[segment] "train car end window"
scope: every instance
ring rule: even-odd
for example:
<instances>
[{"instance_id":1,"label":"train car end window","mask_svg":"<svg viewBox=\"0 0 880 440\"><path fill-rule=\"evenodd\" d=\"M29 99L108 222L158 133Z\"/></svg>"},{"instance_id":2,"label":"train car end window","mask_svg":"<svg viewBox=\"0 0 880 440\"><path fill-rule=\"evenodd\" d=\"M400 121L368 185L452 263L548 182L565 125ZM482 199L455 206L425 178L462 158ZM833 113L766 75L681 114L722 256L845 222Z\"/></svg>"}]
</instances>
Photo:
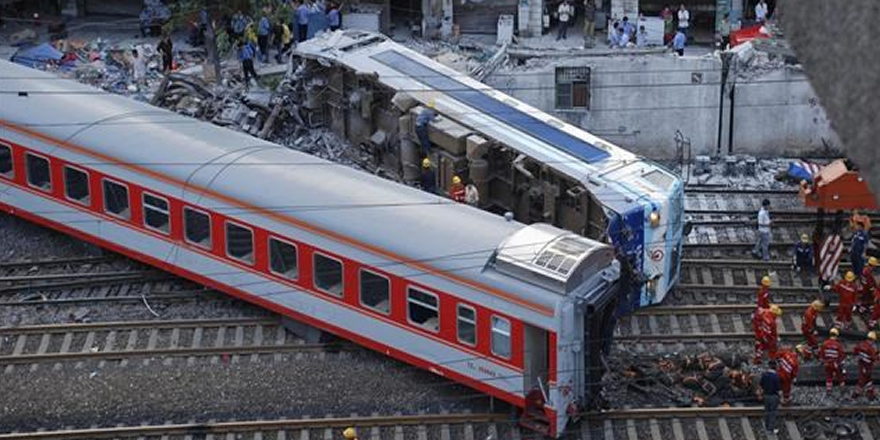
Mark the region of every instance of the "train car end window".
<instances>
[{"instance_id":1,"label":"train car end window","mask_svg":"<svg viewBox=\"0 0 880 440\"><path fill-rule=\"evenodd\" d=\"M298 262L297 249L295 245L272 238L269 238L269 254L270 268L271 272L286 278L294 280L298 278Z\"/></svg>"},{"instance_id":2,"label":"train car end window","mask_svg":"<svg viewBox=\"0 0 880 440\"><path fill-rule=\"evenodd\" d=\"M186 207L184 209L184 222L185 238L187 242L209 249L212 247L211 228L211 220L208 214Z\"/></svg>"},{"instance_id":3,"label":"train car end window","mask_svg":"<svg viewBox=\"0 0 880 440\"><path fill-rule=\"evenodd\" d=\"M386 314L390 313L390 283L389 279L385 277L367 270L362 269L359 274L360 290L360 300L363 305L379 312Z\"/></svg>"},{"instance_id":4,"label":"train car end window","mask_svg":"<svg viewBox=\"0 0 880 440\"><path fill-rule=\"evenodd\" d=\"M253 232L247 228L227 221L226 226L226 251L228 256L240 261L252 264L254 261L254 253Z\"/></svg>"},{"instance_id":5,"label":"train car end window","mask_svg":"<svg viewBox=\"0 0 880 440\"><path fill-rule=\"evenodd\" d=\"M500 357L509 359L511 356L511 325L509 320L498 316L492 316L491 321L491 350L493 354Z\"/></svg>"},{"instance_id":6,"label":"train car end window","mask_svg":"<svg viewBox=\"0 0 880 440\"><path fill-rule=\"evenodd\" d=\"M314 285L320 290L326 293L341 297L343 293L343 266L340 261L321 254L316 253L314 256Z\"/></svg>"},{"instance_id":7,"label":"train car end window","mask_svg":"<svg viewBox=\"0 0 880 440\"><path fill-rule=\"evenodd\" d=\"M10 178L14 178L13 162L12 151L10 146L5 144L0 144L0 176Z\"/></svg>"},{"instance_id":8,"label":"train car end window","mask_svg":"<svg viewBox=\"0 0 880 440\"><path fill-rule=\"evenodd\" d=\"M106 212L129 220L131 215L128 189L125 185L105 179L103 180L104 206Z\"/></svg>"},{"instance_id":9,"label":"train car end window","mask_svg":"<svg viewBox=\"0 0 880 440\"><path fill-rule=\"evenodd\" d=\"M68 199L84 205L89 205L91 201L90 195L89 178L86 172L66 165L63 170L64 178L65 195Z\"/></svg>"},{"instance_id":10,"label":"train car end window","mask_svg":"<svg viewBox=\"0 0 880 440\"><path fill-rule=\"evenodd\" d=\"M168 200L151 194L143 193L144 225L149 228L167 234L170 232L170 220L169 205Z\"/></svg>"},{"instance_id":11,"label":"train car end window","mask_svg":"<svg viewBox=\"0 0 880 440\"><path fill-rule=\"evenodd\" d=\"M476 312L474 308L460 303L457 307L457 337L459 342L469 345L474 346L476 345Z\"/></svg>"},{"instance_id":12,"label":"train car end window","mask_svg":"<svg viewBox=\"0 0 880 440\"><path fill-rule=\"evenodd\" d=\"M51 181L50 164L48 159L27 153L26 156L26 171L28 184L34 187L47 191L51 191Z\"/></svg>"},{"instance_id":13,"label":"train car end window","mask_svg":"<svg viewBox=\"0 0 880 440\"><path fill-rule=\"evenodd\" d=\"M413 324L432 332L439 332L439 300L436 295L413 288L409 288L407 292L407 313L409 321Z\"/></svg>"}]
</instances>

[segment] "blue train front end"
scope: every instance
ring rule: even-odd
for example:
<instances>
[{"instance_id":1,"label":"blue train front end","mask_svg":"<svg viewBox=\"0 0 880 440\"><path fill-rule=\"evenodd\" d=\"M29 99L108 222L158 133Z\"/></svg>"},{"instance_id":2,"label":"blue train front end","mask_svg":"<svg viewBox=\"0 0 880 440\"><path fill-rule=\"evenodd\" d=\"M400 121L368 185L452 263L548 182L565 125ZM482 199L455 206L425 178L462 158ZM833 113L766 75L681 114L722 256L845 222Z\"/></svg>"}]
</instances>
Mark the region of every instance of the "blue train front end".
<instances>
[{"instance_id":1,"label":"blue train front end","mask_svg":"<svg viewBox=\"0 0 880 440\"><path fill-rule=\"evenodd\" d=\"M625 315L638 308L662 302L667 295L679 280L684 226L684 192L682 180L659 165L641 160L621 168L605 176L611 191L600 196L608 217L607 236L616 249L622 272L618 307L619 315Z\"/></svg>"}]
</instances>

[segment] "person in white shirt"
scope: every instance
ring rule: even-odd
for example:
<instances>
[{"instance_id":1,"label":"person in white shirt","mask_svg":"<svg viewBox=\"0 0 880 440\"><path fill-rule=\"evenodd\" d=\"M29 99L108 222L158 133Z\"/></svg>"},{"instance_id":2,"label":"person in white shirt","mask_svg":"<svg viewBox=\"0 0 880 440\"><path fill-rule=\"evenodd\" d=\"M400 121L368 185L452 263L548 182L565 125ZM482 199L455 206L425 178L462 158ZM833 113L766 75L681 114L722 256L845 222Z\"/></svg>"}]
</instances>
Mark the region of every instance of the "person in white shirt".
<instances>
[{"instance_id":1,"label":"person in white shirt","mask_svg":"<svg viewBox=\"0 0 880 440\"><path fill-rule=\"evenodd\" d=\"M561 39L567 39L567 30L571 19L574 12L574 9L571 3L571 0L566 0L560 4L557 11L559 22L559 26L558 30L557 41Z\"/></svg>"},{"instance_id":2,"label":"person in white shirt","mask_svg":"<svg viewBox=\"0 0 880 440\"><path fill-rule=\"evenodd\" d=\"M688 10L686 9L684 4L682 3L679 10L677 14L678 20L678 28L682 33L687 34L689 26L690 15Z\"/></svg>"},{"instance_id":3,"label":"person in white shirt","mask_svg":"<svg viewBox=\"0 0 880 440\"><path fill-rule=\"evenodd\" d=\"M619 47L622 48L627 48L630 43L630 35L624 31L623 27L619 28Z\"/></svg>"},{"instance_id":4,"label":"person in white shirt","mask_svg":"<svg viewBox=\"0 0 880 440\"><path fill-rule=\"evenodd\" d=\"M768 13L768 6L765 0L761 0L756 4L755 9L755 14L757 22L764 22Z\"/></svg>"},{"instance_id":5,"label":"person in white shirt","mask_svg":"<svg viewBox=\"0 0 880 440\"><path fill-rule=\"evenodd\" d=\"M769 261L770 258L769 247L771 239L771 221L769 209L770 209L770 202L767 198L762 201L762 206L758 213L758 239L754 247L751 252L755 258L760 258L764 261Z\"/></svg>"},{"instance_id":6,"label":"person in white shirt","mask_svg":"<svg viewBox=\"0 0 880 440\"><path fill-rule=\"evenodd\" d=\"M637 41L637 47L642 48L646 47L647 43L647 34L646 30L644 26L640 26L636 41Z\"/></svg>"}]
</instances>

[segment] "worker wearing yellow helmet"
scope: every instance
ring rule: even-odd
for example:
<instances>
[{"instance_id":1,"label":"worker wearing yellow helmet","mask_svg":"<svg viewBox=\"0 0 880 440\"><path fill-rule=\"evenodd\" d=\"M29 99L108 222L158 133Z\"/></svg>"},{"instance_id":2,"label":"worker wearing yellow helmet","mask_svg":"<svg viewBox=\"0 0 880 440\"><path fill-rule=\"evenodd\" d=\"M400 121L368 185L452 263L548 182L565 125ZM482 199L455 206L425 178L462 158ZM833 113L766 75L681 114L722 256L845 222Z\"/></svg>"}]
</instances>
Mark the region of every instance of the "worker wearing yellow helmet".
<instances>
[{"instance_id":1,"label":"worker wearing yellow helmet","mask_svg":"<svg viewBox=\"0 0 880 440\"><path fill-rule=\"evenodd\" d=\"M432 167L432 163L430 159L426 157L421 160L420 184L421 190L431 193L436 193L436 178L435 173Z\"/></svg>"},{"instance_id":2,"label":"worker wearing yellow helmet","mask_svg":"<svg viewBox=\"0 0 880 440\"><path fill-rule=\"evenodd\" d=\"M803 274L810 274L814 272L815 263L813 246L809 238L808 234L802 234L799 242L795 244L794 257L794 267L797 272Z\"/></svg>"},{"instance_id":3,"label":"worker wearing yellow helmet","mask_svg":"<svg viewBox=\"0 0 880 440\"><path fill-rule=\"evenodd\" d=\"M845 384L845 378L843 374L842 367L846 356L846 352L844 346L838 339L840 332L838 328L834 327L829 332L829 337L821 346L819 352L819 359L823 364L826 375L826 387L827 391L831 391L836 379L842 388Z\"/></svg>"},{"instance_id":4,"label":"worker wearing yellow helmet","mask_svg":"<svg viewBox=\"0 0 880 440\"><path fill-rule=\"evenodd\" d=\"M777 319L782 313L781 308L777 305L773 304L766 308L758 308L754 314L752 326L755 334L755 352L754 363L758 364L762 362L764 352L768 351L770 360L776 357L778 337L777 326Z\"/></svg>"},{"instance_id":5,"label":"worker wearing yellow helmet","mask_svg":"<svg viewBox=\"0 0 880 440\"><path fill-rule=\"evenodd\" d=\"M757 297L757 308L766 308L770 306L771 300L770 288L772 283L770 276L764 276L761 281L761 285L758 290L756 295Z\"/></svg>"},{"instance_id":6,"label":"worker wearing yellow helmet","mask_svg":"<svg viewBox=\"0 0 880 440\"><path fill-rule=\"evenodd\" d=\"M348 427L350 428L346 428L343 432L343 437L347 440L357 440L357 435L356 430L352 427Z\"/></svg>"},{"instance_id":7,"label":"worker wearing yellow helmet","mask_svg":"<svg viewBox=\"0 0 880 440\"><path fill-rule=\"evenodd\" d=\"M806 310L804 313L802 320L801 331L806 340L806 344L809 350L809 355L815 355L819 347L818 336L816 325L819 314L824 308L824 303L820 300L814 300ZM805 356L808 360L810 356L805 354Z\"/></svg>"},{"instance_id":8,"label":"worker wearing yellow helmet","mask_svg":"<svg viewBox=\"0 0 880 440\"><path fill-rule=\"evenodd\" d=\"M780 382L780 386L782 393L782 405L788 405L791 401L791 395L792 385L799 371L799 366L798 351L787 348L783 348L778 353L776 358L777 364L777 372Z\"/></svg>"},{"instance_id":9,"label":"worker wearing yellow helmet","mask_svg":"<svg viewBox=\"0 0 880 440\"><path fill-rule=\"evenodd\" d=\"M835 324L842 329L848 327L852 320L853 309L856 304L857 291L857 286L855 282L856 276L852 271L847 271L843 279L837 282L832 289L840 296L838 310Z\"/></svg>"},{"instance_id":10,"label":"worker wearing yellow helmet","mask_svg":"<svg viewBox=\"0 0 880 440\"><path fill-rule=\"evenodd\" d=\"M455 175L452 179L449 192L452 199L457 202L461 203L465 202L466 189L459 175Z\"/></svg>"},{"instance_id":11,"label":"worker wearing yellow helmet","mask_svg":"<svg viewBox=\"0 0 880 440\"><path fill-rule=\"evenodd\" d=\"M877 286L875 273L875 269L880 263L876 257L872 256L868 260L867 264L863 269L860 275L858 286L860 289L860 303L858 307L860 314L866 314L870 312L872 307L875 290Z\"/></svg>"},{"instance_id":12,"label":"worker wearing yellow helmet","mask_svg":"<svg viewBox=\"0 0 880 440\"><path fill-rule=\"evenodd\" d=\"M877 332L871 331L866 336L867 339L857 344L853 351L856 357L859 373L857 387L853 394L853 398L857 398L865 391L867 397L871 400L875 400L875 394L872 374L874 367L880 356L875 345L878 338Z\"/></svg>"},{"instance_id":13,"label":"worker wearing yellow helmet","mask_svg":"<svg viewBox=\"0 0 880 440\"><path fill-rule=\"evenodd\" d=\"M438 117L433 100L430 100L419 112L416 118L415 130L421 145L423 155L429 155L431 148L431 144L429 136L429 125Z\"/></svg>"}]
</instances>

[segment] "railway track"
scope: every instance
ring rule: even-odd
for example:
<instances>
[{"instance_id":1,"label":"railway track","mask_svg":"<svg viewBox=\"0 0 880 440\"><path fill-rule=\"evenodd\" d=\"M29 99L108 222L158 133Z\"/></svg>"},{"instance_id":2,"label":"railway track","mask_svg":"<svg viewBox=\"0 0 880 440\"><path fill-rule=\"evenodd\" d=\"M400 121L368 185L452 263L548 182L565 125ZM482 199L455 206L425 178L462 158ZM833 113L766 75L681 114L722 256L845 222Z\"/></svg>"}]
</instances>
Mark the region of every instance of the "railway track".
<instances>
[{"instance_id":1,"label":"railway track","mask_svg":"<svg viewBox=\"0 0 880 440\"><path fill-rule=\"evenodd\" d=\"M590 440L718 440L747 439L752 440L770 438L781 440L818 440L851 439L871 440L880 438L880 406L849 406L833 408L812 406L781 408L777 420L778 436L767 436L763 427L764 407L752 406L705 408L653 408L623 409L590 414L582 424L578 437Z\"/></svg>"},{"instance_id":2,"label":"railway track","mask_svg":"<svg viewBox=\"0 0 880 440\"><path fill-rule=\"evenodd\" d=\"M266 438L307 440L314 439L341 439L341 431L348 427L356 427L361 439L421 439L436 438L447 440L520 439L521 435L508 415L492 413L441 413L437 414L393 415L385 416L381 415L337 417L330 415L318 418L190 423L154 425L123 426L31 432L12 432L0 434L0 440L13 440L135 438L189 439L196 438L246 438L257 439Z\"/></svg>"},{"instance_id":3,"label":"railway track","mask_svg":"<svg viewBox=\"0 0 880 440\"><path fill-rule=\"evenodd\" d=\"M232 318L201 320L139 321L41 325L0 328L0 365L38 364L71 361L100 360L122 360L138 357L198 357L222 355L254 355L271 354L279 358L283 353L335 351L349 346L337 344L308 344L287 332L276 317L257 318Z\"/></svg>"}]
</instances>

